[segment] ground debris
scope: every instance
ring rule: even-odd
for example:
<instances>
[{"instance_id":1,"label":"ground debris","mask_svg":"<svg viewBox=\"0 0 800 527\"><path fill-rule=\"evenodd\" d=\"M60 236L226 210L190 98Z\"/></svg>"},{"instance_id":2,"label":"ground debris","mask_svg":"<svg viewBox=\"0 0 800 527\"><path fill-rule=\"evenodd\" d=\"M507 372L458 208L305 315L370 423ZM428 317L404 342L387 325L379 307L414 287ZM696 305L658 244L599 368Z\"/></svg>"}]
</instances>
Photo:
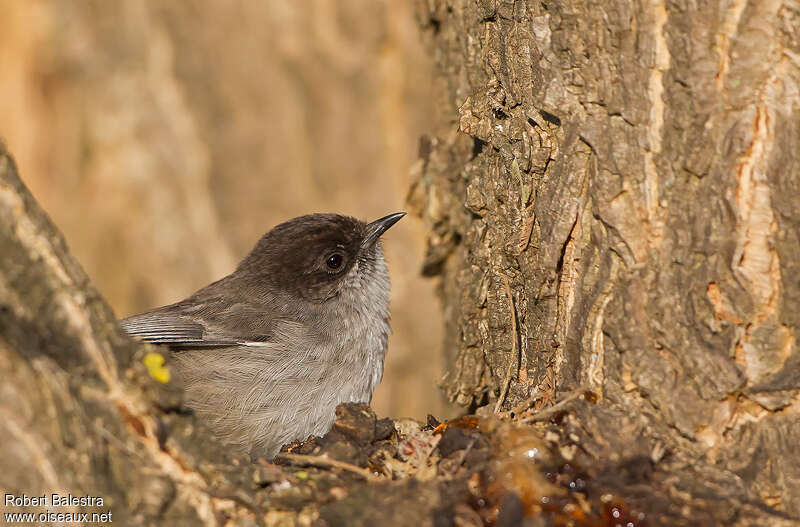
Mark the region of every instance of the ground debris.
<instances>
[{"instance_id":1,"label":"ground debris","mask_svg":"<svg viewBox=\"0 0 800 527\"><path fill-rule=\"evenodd\" d=\"M271 518L287 519L275 511L301 512L316 525L420 525L508 526L512 525L637 526L647 525L647 512L632 509L607 483L595 484L590 472L578 469L575 461L568 462L561 456L546 423L525 424L514 422L503 416L478 417L470 416L442 423L430 417L427 424L409 420L378 420L367 404L344 404L337 408L337 420L328 434L286 446L272 464L260 459L257 482L268 525Z\"/></svg>"},{"instance_id":2,"label":"ground debris","mask_svg":"<svg viewBox=\"0 0 800 527\"><path fill-rule=\"evenodd\" d=\"M796 525L794 519L784 513L768 511L745 501L733 475L695 459L690 459L664 447L656 435L631 416L597 405L594 397L581 391L582 397L565 396L555 412L533 409L482 416L468 415L442 423L432 416L424 423L409 419L378 419L367 404L347 404L337 407L337 420L328 434L285 446L274 462L260 461L253 481L261 520L266 525L363 526L372 525L495 527L527 526L602 527L761 525L760 518L770 518L770 525Z\"/></svg>"}]
</instances>

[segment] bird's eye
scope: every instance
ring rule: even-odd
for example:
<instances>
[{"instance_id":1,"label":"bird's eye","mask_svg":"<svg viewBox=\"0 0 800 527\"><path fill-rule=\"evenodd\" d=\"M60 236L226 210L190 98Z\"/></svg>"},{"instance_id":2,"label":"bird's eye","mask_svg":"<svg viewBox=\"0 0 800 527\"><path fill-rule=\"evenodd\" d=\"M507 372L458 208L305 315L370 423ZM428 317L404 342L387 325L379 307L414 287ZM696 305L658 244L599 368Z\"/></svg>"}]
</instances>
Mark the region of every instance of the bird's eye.
<instances>
[{"instance_id":1,"label":"bird's eye","mask_svg":"<svg viewBox=\"0 0 800 527\"><path fill-rule=\"evenodd\" d=\"M343 262L343 257L340 253L335 253L327 258L326 263L327 267L332 270L335 270L340 268Z\"/></svg>"}]
</instances>

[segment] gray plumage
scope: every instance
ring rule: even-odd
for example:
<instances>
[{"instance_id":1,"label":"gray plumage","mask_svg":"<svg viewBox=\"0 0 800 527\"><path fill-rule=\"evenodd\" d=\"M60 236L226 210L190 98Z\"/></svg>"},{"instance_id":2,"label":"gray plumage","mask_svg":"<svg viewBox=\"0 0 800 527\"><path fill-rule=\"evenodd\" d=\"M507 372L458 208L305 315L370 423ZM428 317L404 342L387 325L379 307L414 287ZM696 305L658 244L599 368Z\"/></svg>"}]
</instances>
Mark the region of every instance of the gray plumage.
<instances>
[{"instance_id":1,"label":"gray plumage","mask_svg":"<svg viewBox=\"0 0 800 527\"><path fill-rule=\"evenodd\" d=\"M332 424L336 405L343 402L369 402L374 388L381 380L389 330L389 280L379 236L405 214L397 213L368 224L349 217L330 214L317 214L296 218L278 226L264 236L232 274L205 287L183 301L121 320L122 328L131 335L151 343L168 345L175 350L174 364L184 383L187 404L222 438L238 450L270 459L283 444L326 433Z\"/></svg>"}]
</instances>

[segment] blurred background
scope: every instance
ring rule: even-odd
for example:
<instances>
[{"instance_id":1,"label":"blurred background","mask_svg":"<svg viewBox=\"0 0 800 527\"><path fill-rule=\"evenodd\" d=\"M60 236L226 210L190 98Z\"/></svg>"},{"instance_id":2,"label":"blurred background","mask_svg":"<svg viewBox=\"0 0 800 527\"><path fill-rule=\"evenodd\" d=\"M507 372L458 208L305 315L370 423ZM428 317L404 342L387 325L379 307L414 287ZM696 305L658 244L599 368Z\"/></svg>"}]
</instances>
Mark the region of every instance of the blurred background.
<instances>
[{"instance_id":1,"label":"blurred background","mask_svg":"<svg viewBox=\"0 0 800 527\"><path fill-rule=\"evenodd\" d=\"M430 131L432 71L418 32L411 0L206 1L0 0L0 136L15 156L25 182L65 235L70 247L119 317L178 300L231 271L264 232L281 221L309 212L339 212L370 220L404 208L420 134ZM393 330L384 378L372 402L379 415L416 417L453 415L436 386L443 370L439 304L433 293L434 283L419 276L423 252L423 226L417 218L407 217L383 238L393 284L392 302Z\"/></svg>"}]
</instances>

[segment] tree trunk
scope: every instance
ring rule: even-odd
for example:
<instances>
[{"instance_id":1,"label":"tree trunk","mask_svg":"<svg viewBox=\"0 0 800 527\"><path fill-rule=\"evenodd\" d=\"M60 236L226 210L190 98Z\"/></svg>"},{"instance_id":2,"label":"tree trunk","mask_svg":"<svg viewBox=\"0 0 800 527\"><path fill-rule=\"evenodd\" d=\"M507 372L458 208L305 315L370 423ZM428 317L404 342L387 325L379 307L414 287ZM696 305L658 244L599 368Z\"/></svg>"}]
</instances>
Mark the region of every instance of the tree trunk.
<instances>
[{"instance_id":1,"label":"tree trunk","mask_svg":"<svg viewBox=\"0 0 800 527\"><path fill-rule=\"evenodd\" d=\"M419 11L440 70L441 133L424 141L411 199L430 227L426 272L441 275L450 369L443 385L451 398L465 405L509 408L538 394L546 402L581 386L594 392L597 404L576 401L564 423L578 446L599 460L650 459L656 472L680 474L674 487L696 496L732 497L762 509L800 516L800 422L798 418L800 302L800 86L800 6L795 2L682 2L678 1L540 2L520 0L436 1L420 2Z\"/></svg>"}]
</instances>

